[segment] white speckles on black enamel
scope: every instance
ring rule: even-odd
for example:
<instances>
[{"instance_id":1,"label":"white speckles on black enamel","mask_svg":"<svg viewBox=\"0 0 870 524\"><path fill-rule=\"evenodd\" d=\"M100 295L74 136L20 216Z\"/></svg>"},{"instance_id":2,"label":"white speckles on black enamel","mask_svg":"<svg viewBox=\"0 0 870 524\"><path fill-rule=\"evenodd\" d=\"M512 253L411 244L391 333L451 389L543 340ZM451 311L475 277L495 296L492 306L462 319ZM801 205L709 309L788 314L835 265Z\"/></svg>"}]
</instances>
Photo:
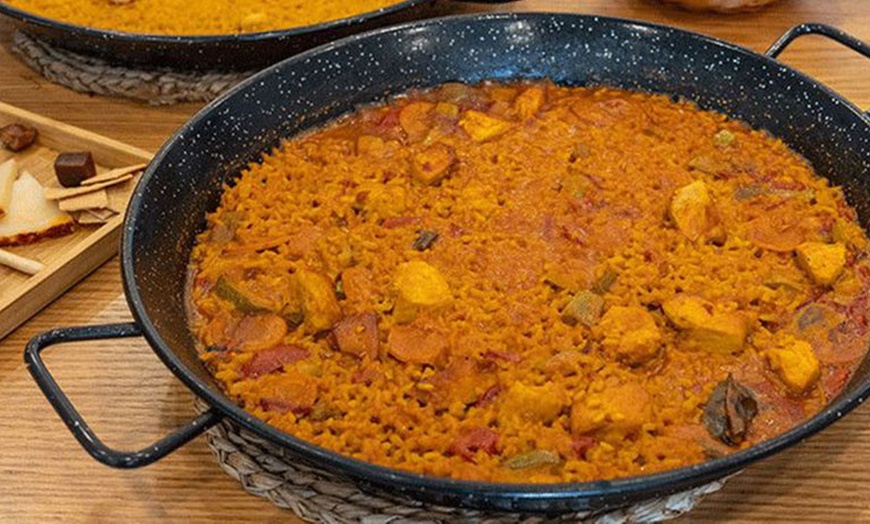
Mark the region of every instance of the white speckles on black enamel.
<instances>
[{"instance_id":1,"label":"white speckles on black enamel","mask_svg":"<svg viewBox=\"0 0 870 524\"><path fill-rule=\"evenodd\" d=\"M364 479L371 484L439 503L554 513L623 504L696 484L723 476L822 427L834 417L825 410L795 433L721 459L676 472L601 483L546 486L489 486L402 474L336 456L300 442L245 415L217 390L195 356L180 297L190 248L207 212L217 206L222 183L284 137L321 123L365 103L409 89L458 80L474 83L485 79L546 78L569 85L604 85L663 93L692 100L705 108L719 110L779 136L813 163L820 173L846 188L846 193L866 223L870 210L870 123L859 112L813 81L769 59L732 46L671 29L607 19L562 15L529 14L525 15L491 15L426 22L349 39L287 61L244 83L241 87L205 109L163 148L136 190L126 222L122 247L125 281L133 310L166 363L202 396L247 427L329 469ZM865 364L861 377L836 407L842 412L867 394L870 371Z\"/></svg>"}]
</instances>

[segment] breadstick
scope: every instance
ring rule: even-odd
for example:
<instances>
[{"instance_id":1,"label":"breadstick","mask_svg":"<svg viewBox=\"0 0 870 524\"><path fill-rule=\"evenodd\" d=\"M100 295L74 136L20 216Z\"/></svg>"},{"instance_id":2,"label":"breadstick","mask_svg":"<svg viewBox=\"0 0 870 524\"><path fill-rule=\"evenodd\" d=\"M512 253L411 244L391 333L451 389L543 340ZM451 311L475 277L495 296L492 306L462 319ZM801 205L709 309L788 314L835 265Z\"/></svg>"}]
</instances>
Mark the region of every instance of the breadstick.
<instances>
[{"instance_id":1,"label":"breadstick","mask_svg":"<svg viewBox=\"0 0 870 524\"><path fill-rule=\"evenodd\" d=\"M33 275L41 271L45 266L40 262L24 257L15 254L0 248L0 264L4 265L25 273Z\"/></svg>"}]
</instances>

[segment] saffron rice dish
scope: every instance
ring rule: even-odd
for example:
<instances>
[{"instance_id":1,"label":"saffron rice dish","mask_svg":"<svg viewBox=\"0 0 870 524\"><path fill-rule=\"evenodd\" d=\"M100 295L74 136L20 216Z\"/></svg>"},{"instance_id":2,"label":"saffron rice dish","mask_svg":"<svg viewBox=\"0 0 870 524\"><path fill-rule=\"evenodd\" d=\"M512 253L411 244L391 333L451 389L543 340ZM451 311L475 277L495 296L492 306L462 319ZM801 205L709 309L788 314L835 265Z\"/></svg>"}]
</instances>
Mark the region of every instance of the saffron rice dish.
<instances>
[{"instance_id":1,"label":"saffron rice dish","mask_svg":"<svg viewBox=\"0 0 870 524\"><path fill-rule=\"evenodd\" d=\"M71 24L100 29L142 34L177 35L214 35L248 33L287 29L318 24L350 17L396 5L402 0L321 0L317 2L287 2L275 0L80 0L72 2L65 0L2 0L8 5L39 16Z\"/></svg>"},{"instance_id":2,"label":"saffron rice dish","mask_svg":"<svg viewBox=\"0 0 870 524\"><path fill-rule=\"evenodd\" d=\"M548 82L447 84L361 109L321 128L291 138L247 167L226 189L193 250L189 283L190 322L204 361L230 397L254 415L291 435L350 457L404 471L477 481L553 483L612 479L688 466L757 444L802 423L841 392L867 351L868 240L842 193L781 141L722 115L662 96L603 88L560 87Z\"/></svg>"}]
</instances>

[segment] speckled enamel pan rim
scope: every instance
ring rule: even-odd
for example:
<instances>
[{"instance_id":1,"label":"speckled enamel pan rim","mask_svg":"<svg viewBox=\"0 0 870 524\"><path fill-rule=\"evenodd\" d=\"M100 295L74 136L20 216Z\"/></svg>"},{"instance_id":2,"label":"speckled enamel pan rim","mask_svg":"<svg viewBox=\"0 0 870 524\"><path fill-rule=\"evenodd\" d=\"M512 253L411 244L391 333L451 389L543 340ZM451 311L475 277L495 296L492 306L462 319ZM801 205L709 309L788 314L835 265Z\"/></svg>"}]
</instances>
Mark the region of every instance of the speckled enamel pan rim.
<instances>
[{"instance_id":1,"label":"speckled enamel pan rim","mask_svg":"<svg viewBox=\"0 0 870 524\"><path fill-rule=\"evenodd\" d=\"M404 0L396 4L353 16L317 24L285 29L280 29L261 32L232 34L198 35L166 35L146 33L136 33L83 26L45 17L11 6L0 0L0 13L28 24L50 29L59 29L71 34L80 34L93 38L134 43L167 44L189 44L240 43L289 38L356 25L381 16L412 7L429 0Z\"/></svg>"},{"instance_id":2,"label":"speckled enamel pan rim","mask_svg":"<svg viewBox=\"0 0 870 524\"><path fill-rule=\"evenodd\" d=\"M169 150L180 145L182 135L188 135L199 122L254 84L271 75L317 56L328 55L332 50L378 35L407 32L422 26L449 24L473 24L477 21L508 23L526 19L542 20L553 19L591 23L606 21L628 30L641 29L646 32L667 33L691 40L701 41L753 60L760 60L784 74L797 76L850 109L858 119L870 126L870 119L851 103L811 78L772 59L742 47L702 35L670 27L615 18L549 13L505 13L454 16L409 23L356 35L310 50L269 68L243 82L199 112L162 147L138 184L126 216L121 254L123 281L130 308L154 350L172 372L196 394L240 425L297 453L304 458L329 470L380 486L396 486L396 492L422 493L435 491L451 497L465 507L494 508L528 507L529 502L542 504L535 511L546 512L545 505L549 502L582 509L600 507L605 500L611 506L619 499L631 500L675 492L719 478L743 468L755 461L767 457L811 436L840 418L863 402L870 394L870 380L863 384L850 395L840 397L811 419L774 438L730 455L691 466L658 473L605 481L549 484L516 484L476 482L420 475L395 470L339 455L286 434L247 413L224 396L213 392L195 377L164 342L148 316L137 288L133 264L132 233L141 204L142 193Z\"/></svg>"}]
</instances>

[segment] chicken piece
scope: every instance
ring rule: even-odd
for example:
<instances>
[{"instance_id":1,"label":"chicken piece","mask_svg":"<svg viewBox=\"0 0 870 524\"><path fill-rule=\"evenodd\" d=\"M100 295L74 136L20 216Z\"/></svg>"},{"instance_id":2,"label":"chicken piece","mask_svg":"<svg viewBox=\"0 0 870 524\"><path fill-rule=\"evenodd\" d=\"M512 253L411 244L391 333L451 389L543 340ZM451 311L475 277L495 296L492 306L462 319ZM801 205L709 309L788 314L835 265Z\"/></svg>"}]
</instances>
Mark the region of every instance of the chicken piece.
<instances>
[{"instance_id":1,"label":"chicken piece","mask_svg":"<svg viewBox=\"0 0 870 524\"><path fill-rule=\"evenodd\" d=\"M377 298L371 270L364 266L354 266L346 269L341 272L341 276L342 288L348 304L357 309L366 306L370 306Z\"/></svg>"},{"instance_id":2,"label":"chicken piece","mask_svg":"<svg viewBox=\"0 0 870 524\"><path fill-rule=\"evenodd\" d=\"M573 401L571 413L571 431L576 434L585 434L594 433L607 442L618 442L642 429L644 425L653 419L651 396L642 385L635 383L626 383L621 385L602 387L595 391L589 391L576 395Z\"/></svg>"},{"instance_id":3,"label":"chicken piece","mask_svg":"<svg viewBox=\"0 0 870 524\"><path fill-rule=\"evenodd\" d=\"M656 356L659 352L662 342L662 335L651 314L645 309L635 306L626 307L620 306L613 306L604 315L599 322L598 327L603 334L602 347L606 353L610 354L626 364L633 366L644 364Z\"/></svg>"},{"instance_id":4,"label":"chicken piece","mask_svg":"<svg viewBox=\"0 0 870 524\"><path fill-rule=\"evenodd\" d=\"M383 218L403 215L407 208L407 193L404 187L399 184L388 184L376 183L366 185L360 194L364 195L361 202L365 210L372 214L374 219L378 217Z\"/></svg>"},{"instance_id":5,"label":"chicken piece","mask_svg":"<svg viewBox=\"0 0 870 524\"><path fill-rule=\"evenodd\" d=\"M441 334L423 327L412 325L395 325L390 331L387 342L389 354L401 362L413 364L425 364L434 365L441 362L448 348L448 340Z\"/></svg>"},{"instance_id":6,"label":"chicken piece","mask_svg":"<svg viewBox=\"0 0 870 524\"><path fill-rule=\"evenodd\" d=\"M344 318L336 323L333 329L336 344L340 351L360 357L368 356L369 359L375 359L378 354L378 334L377 315L373 313L365 313Z\"/></svg>"},{"instance_id":7,"label":"chicken piece","mask_svg":"<svg viewBox=\"0 0 870 524\"><path fill-rule=\"evenodd\" d=\"M546 97L546 90L541 86L532 86L522 92L514 101L514 108L519 118L524 121L528 120L534 117L545 103Z\"/></svg>"},{"instance_id":8,"label":"chicken piece","mask_svg":"<svg viewBox=\"0 0 870 524\"><path fill-rule=\"evenodd\" d=\"M296 290L301 305L302 313L304 317L303 328L307 333L315 333L329 329L340 320L342 313L335 294L335 290L332 281L322 274L306 270L299 270L295 275Z\"/></svg>"},{"instance_id":9,"label":"chicken piece","mask_svg":"<svg viewBox=\"0 0 870 524\"><path fill-rule=\"evenodd\" d=\"M443 143L438 143L433 145L421 152L414 155L411 166L413 179L427 185L433 185L441 181L450 171L456 162L456 156L453 148Z\"/></svg>"},{"instance_id":10,"label":"chicken piece","mask_svg":"<svg viewBox=\"0 0 870 524\"><path fill-rule=\"evenodd\" d=\"M816 383L820 376L820 363L809 343L789 335L784 335L774 348L769 350L766 355L771 368L793 393L803 393L811 386Z\"/></svg>"},{"instance_id":11,"label":"chicken piece","mask_svg":"<svg viewBox=\"0 0 870 524\"><path fill-rule=\"evenodd\" d=\"M706 325L691 330L688 338L689 346L708 351L733 354L741 352L745 344L748 333L748 320L740 314L716 314L711 317Z\"/></svg>"},{"instance_id":12,"label":"chicken piece","mask_svg":"<svg viewBox=\"0 0 870 524\"><path fill-rule=\"evenodd\" d=\"M596 324L601 317L604 306L604 301L602 297L594 293L587 291L581 291L575 295L573 299L563 308L561 315L561 320L568 325L574 326L578 323L590 328Z\"/></svg>"},{"instance_id":13,"label":"chicken piece","mask_svg":"<svg viewBox=\"0 0 870 524\"><path fill-rule=\"evenodd\" d=\"M707 323L712 315L713 307L711 303L697 297L679 294L661 304L663 311L668 318L675 327L682 330L688 330L700 327Z\"/></svg>"},{"instance_id":14,"label":"chicken piece","mask_svg":"<svg viewBox=\"0 0 870 524\"><path fill-rule=\"evenodd\" d=\"M397 296L393 314L399 324L411 323L421 310L432 310L446 305L453 298L446 280L439 270L423 261L415 260L400 264L395 271L393 283Z\"/></svg>"},{"instance_id":15,"label":"chicken piece","mask_svg":"<svg viewBox=\"0 0 870 524\"><path fill-rule=\"evenodd\" d=\"M234 329L230 338L230 347L248 351L257 351L271 348L281 343L288 330L285 320L279 316L270 314L250 315L244 317Z\"/></svg>"},{"instance_id":16,"label":"chicken piece","mask_svg":"<svg viewBox=\"0 0 870 524\"><path fill-rule=\"evenodd\" d=\"M723 231L719 225L718 217L712 197L705 183L701 180L697 180L675 191L669 210L672 219L680 231L690 240L694 242L699 240L702 236L707 235L714 239L722 238Z\"/></svg>"},{"instance_id":17,"label":"chicken piece","mask_svg":"<svg viewBox=\"0 0 870 524\"><path fill-rule=\"evenodd\" d=\"M664 313L676 328L686 333L685 346L690 349L723 354L732 354L741 352L745 344L749 329L748 319L744 315L737 313L716 313L712 304L697 297L685 295L677 295L663 304Z\"/></svg>"},{"instance_id":18,"label":"chicken piece","mask_svg":"<svg viewBox=\"0 0 870 524\"><path fill-rule=\"evenodd\" d=\"M479 401L496 383L494 374L483 372L481 365L469 358L460 358L449 363L445 369L438 372L427 382L431 387L428 393L428 398L436 409L445 409L455 402L460 402L465 405L469 405Z\"/></svg>"},{"instance_id":19,"label":"chicken piece","mask_svg":"<svg viewBox=\"0 0 870 524\"><path fill-rule=\"evenodd\" d=\"M500 405L499 419L503 420L518 419L530 422L547 424L554 420L568 403L564 393L552 384L541 386L530 386L515 381L505 393Z\"/></svg>"},{"instance_id":20,"label":"chicken piece","mask_svg":"<svg viewBox=\"0 0 870 524\"><path fill-rule=\"evenodd\" d=\"M826 286L832 285L842 273L846 262L846 249L843 243L827 244L816 242L805 242L796 247L797 261L798 265L807 273L816 284Z\"/></svg>"},{"instance_id":21,"label":"chicken piece","mask_svg":"<svg viewBox=\"0 0 870 524\"><path fill-rule=\"evenodd\" d=\"M421 101L419 102L413 102L402 108L399 114L399 123L402 128L411 142L418 142L424 139L428 133L431 126L431 122L430 115L435 105L429 102Z\"/></svg>"},{"instance_id":22,"label":"chicken piece","mask_svg":"<svg viewBox=\"0 0 870 524\"><path fill-rule=\"evenodd\" d=\"M484 142L497 137L509 131L514 125L510 122L499 119L478 111L473 110L469 110L460 119L459 124L475 142Z\"/></svg>"}]
</instances>

